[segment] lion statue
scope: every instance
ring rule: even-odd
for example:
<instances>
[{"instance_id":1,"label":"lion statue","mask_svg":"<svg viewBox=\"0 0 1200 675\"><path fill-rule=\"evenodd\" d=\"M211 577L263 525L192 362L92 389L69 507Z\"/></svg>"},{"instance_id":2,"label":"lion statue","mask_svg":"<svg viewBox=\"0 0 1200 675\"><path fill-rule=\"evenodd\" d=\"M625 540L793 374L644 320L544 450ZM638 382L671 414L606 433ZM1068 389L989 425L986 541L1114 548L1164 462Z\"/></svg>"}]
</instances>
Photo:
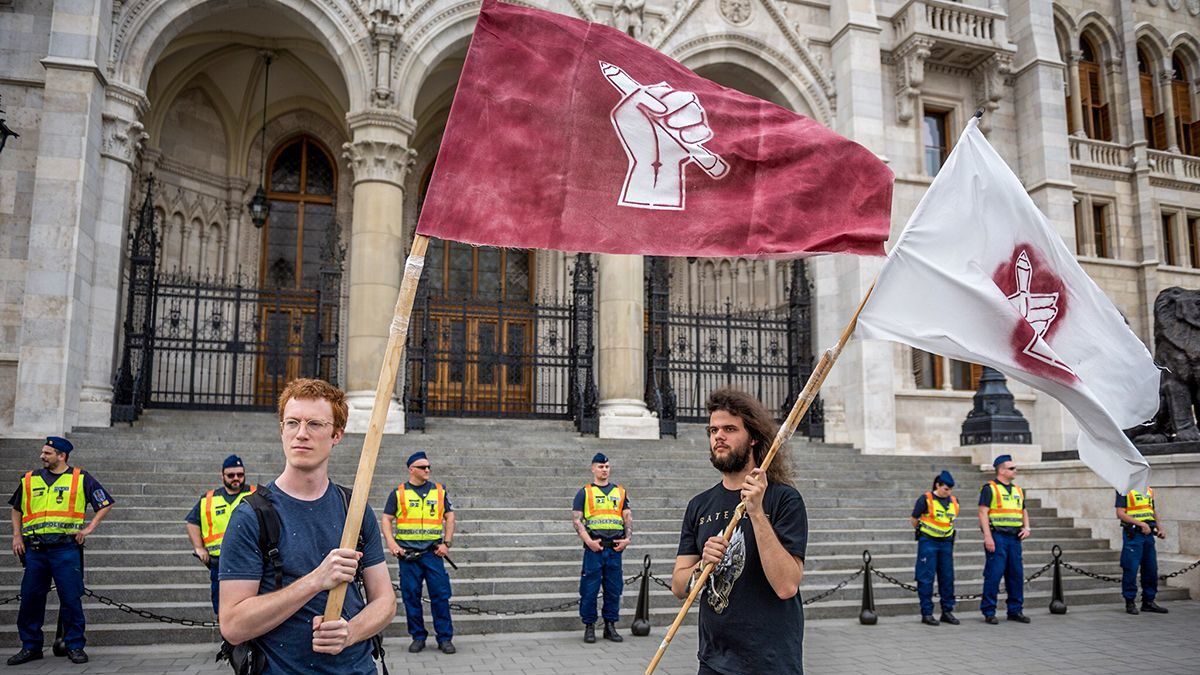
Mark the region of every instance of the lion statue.
<instances>
[{"instance_id":1,"label":"lion statue","mask_svg":"<svg viewBox=\"0 0 1200 675\"><path fill-rule=\"evenodd\" d=\"M1156 361L1163 369L1161 376L1159 413L1152 422L1130 430L1134 442L1141 444L1188 441L1200 441L1200 431L1197 427L1196 413L1200 408L1200 291L1171 287L1160 292L1154 304Z\"/></svg>"}]
</instances>

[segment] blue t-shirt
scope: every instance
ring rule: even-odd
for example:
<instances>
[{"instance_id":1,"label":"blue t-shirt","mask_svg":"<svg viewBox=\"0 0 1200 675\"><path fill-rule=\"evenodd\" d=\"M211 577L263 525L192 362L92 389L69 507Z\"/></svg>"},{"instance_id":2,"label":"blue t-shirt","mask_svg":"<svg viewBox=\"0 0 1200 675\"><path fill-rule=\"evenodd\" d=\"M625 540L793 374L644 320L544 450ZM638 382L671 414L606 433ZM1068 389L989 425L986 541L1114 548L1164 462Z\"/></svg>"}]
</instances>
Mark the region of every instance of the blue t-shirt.
<instances>
[{"instance_id":1,"label":"blue t-shirt","mask_svg":"<svg viewBox=\"0 0 1200 675\"><path fill-rule=\"evenodd\" d=\"M330 550L338 548L347 510L339 490L331 482L324 495L313 501L298 500L284 493L271 482L268 497L280 516L281 524L279 548L283 566L284 586L289 585L318 567ZM323 615L328 593L323 591L312 598L298 611L278 626L257 639L267 657L267 674L296 675L322 674L327 675L374 675L378 672L371 656L370 640L347 647L340 655L317 654L312 651L312 621L314 616ZM257 516L251 506L243 502L235 509L223 539L219 580L260 580L259 595L276 590L274 572L265 562L259 547L259 529ZM385 562L377 519L368 505L362 525L365 548L360 563L363 570ZM366 604L352 583L346 595L342 615L347 620L358 614Z\"/></svg>"},{"instance_id":2,"label":"blue t-shirt","mask_svg":"<svg viewBox=\"0 0 1200 675\"><path fill-rule=\"evenodd\" d=\"M622 539L625 535L625 531L623 528L619 530L601 530L593 531L589 530L589 534L596 538L613 539ZM572 511L576 511L583 512L586 496L586 488L581 488L575 496L573 503ZM605 496L609 495L616 485L612 483L603 486L595 485L593 482L593 486L598 488ZM626 491L623 510L631 510L629 497Z\"/></svg>"},{"instance_id":3,"label":"blue t-shirt","mask_svg":"<svg viewBox=\"0 0 1200 675\"><path fill-rule=\"evenodd\" d=\"M440 542L436 541L415 541L403 540L403 548L415 550L428 550L433 548ZM408 482L404 483L405 488L413 490L423 500L435 485L435 481L427 481L420 486L414 486ZM397 511L396 490L391 490L385 504L384 514L395 517ZM443 484L444 509L447 514L454 510L450 499L448 489ZM394 530L390 535L395 538ZM397 542L402 541L396 537Z\"/></svg>"}]
</instances>

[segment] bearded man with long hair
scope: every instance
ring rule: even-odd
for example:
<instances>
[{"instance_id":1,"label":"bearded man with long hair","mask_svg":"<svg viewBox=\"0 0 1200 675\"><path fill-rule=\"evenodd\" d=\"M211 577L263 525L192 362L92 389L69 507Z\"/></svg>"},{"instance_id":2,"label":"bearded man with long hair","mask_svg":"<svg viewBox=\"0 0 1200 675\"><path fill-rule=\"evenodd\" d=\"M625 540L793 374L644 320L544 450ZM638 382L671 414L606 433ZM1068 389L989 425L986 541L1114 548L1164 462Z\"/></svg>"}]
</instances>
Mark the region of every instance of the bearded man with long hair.
<instances>
[{"instance_id":1,"label":"bearded man with long hair","mask_svg":"<svg viewBox=\"0 0 1200 675\"><path fill-rule=\"evenodd\" d=\"M760 468L778 429L770 414L756 398L734 388L714 390L707 400L710 461L721 474L721 482L691 499L684 516L671 590L679 598L686 598L691 582L706 562L717 564L701 596L699 630L699 675L749 675L753 673L803 673L803 611L798 590L803 574L808 530L806 509L800 493L791 485L790 467L782 448L766 472ZM728 542L721 536L740 501L746 503L746 512Z\"/></svg>"}]
</instances>

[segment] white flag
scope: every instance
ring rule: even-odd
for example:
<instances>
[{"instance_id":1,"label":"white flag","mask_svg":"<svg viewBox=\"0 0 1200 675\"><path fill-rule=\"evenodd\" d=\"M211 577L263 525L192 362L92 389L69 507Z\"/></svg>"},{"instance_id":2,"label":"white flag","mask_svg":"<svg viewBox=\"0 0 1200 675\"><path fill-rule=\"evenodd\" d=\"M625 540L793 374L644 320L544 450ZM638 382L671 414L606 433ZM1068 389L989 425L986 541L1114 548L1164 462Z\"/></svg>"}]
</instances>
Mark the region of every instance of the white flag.
<instances>
[{"instance_id":1,"label":"white flag","mask_svg":"<svg viewBox=\"0 0 1200 675\"><path fill-rule=\"evenodd\" d=\"M1101 289L1090 279L1015 176L977 128L977 120L972 117L958 143L916 209L888 257L858 323L858 337L892 340L951 358L988 365L1057 399L1072 413L1081 428L1078 443L1080 459L1121 493L1147 488L1150 466L1121 430L1151 419L1158 407L1159 374L1148 351Z\"/></svg>"}]
</instances>

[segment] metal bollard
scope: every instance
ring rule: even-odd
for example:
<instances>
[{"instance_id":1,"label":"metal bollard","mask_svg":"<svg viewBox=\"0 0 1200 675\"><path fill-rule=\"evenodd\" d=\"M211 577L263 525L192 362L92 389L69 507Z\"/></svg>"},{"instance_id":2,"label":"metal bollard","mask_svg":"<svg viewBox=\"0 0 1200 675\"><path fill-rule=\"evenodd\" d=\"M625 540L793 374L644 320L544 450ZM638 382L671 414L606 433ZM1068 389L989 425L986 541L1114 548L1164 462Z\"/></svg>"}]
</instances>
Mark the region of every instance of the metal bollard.
<instances>
[{"instance_id":1,"label":"metal bollard","mask_svg":"<svg viewBox=\"0 0 1200 675\"><path fill-rule=\"evenodd\" d=\"M649 609L649 589L651 557L647 554L644 558L644 562L636 612L631 627L632 634L636 636L647 636L650 632Z\"/></svg>"},{"instance_id":2,"label":"metal bollard","mask_svg":"<svg viewBox=\"0 0 1200 675\"><path fill-rule=\"evenodd\" d=\"M1049 608L1051 614L1060 615L1067 613L1068 609L1065 600L1062 582L1061 569L1061 560L1062 550L1058 545L1054 545L1052 549L1053 561L1053 582L1052 599L1050 603Z\"/></svg>"},{"instance_id":3,"label":"metal bollard","mask_svg":"<svg viewBox=\"0 0 1200 675\"><path fill-rule=\"evenodd\" d=\"M862 595L862 606L859 618L861 625L876 625L878 618L874 604L871 564L872 558L868 550L864 550L862 555L863 557L863 571L864 583Z\"/></svg>"}]
</instances>

